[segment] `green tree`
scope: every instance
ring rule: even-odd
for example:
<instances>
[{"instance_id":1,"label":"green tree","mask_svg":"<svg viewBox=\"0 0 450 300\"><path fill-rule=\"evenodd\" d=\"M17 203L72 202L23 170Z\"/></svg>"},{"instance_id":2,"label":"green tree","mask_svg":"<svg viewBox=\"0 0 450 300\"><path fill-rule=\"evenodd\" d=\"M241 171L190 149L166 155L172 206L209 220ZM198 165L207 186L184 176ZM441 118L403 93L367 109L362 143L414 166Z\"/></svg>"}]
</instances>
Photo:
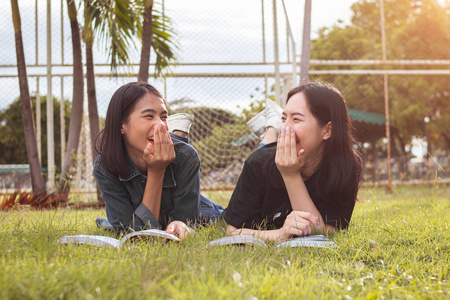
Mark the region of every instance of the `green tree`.
<instances>
[{"instance_id":1,"label":"green tree","mask_svg":"<svg viewBox=\"0 0 450 300\"><path fill-rule=\"evenodd\" d=\"M231 113L225 110L217 108L205 107L195 107L191 108L187 108L182 111L193 115L195 120L191 127L190 132L190 142L194 144L194 143L207 137L212 133L214 127L217 126L221 127L227 124L233 125L235 122L235 116Z\"/></svg>"},{"instance_id":2,"label":"green tree","mask_svg":"<svg viewBox=\"0 0 450 300\"><path fill-rule=\"evenodd\" d=\"M20 92L21 118L19 117L16 119L22 119L22 125L17 126L23 129L22 137L25 137L25 147L21 148L26 150L27 160L30 165L32 189L35 194L41 194L46 192L46 187L45 182L41 174L41 164L39 160L36 137L35 133L34 120L29 92L23 44L20 13L17 0L11 0L12 16L15 35L17 64Z\"/></svg>"},{"instance_id":3,"label":"green tree","mask_svg":"<svg viewBox=\"0 0 450 300\"><path fill-rule=\"evenodd\" d=\"M28 164L24 134L24 129L22 125L20 99L18 98L5 109L0 111L0 164ZM61 130L59 113L60 101L53 97L54 106L55 134L55 157L60 157L61 154L60 128ZM42 145L47 145L46 110L46 96L41 96L41 119L40 119L42 131L41 135L42 141ZM70 118L70 102L65 99L65 122L69 122ZM47 166L47 152L44 147L42 150L42 165ZM36 106L36 97L31 97L33 107ZM58 169L62 168L60 162L56 162L56 168ZM68 133L68 129L66 126L66 134ZM40 169L38 173L42 173Z\"/></svg>"},{"instance_id":4,"label":"green tree","mask_svg":"<svg viewBox=\"0 0 450 300\"><path fill-rule=\"evenodd\" d=\"M387 58L392 60L409 59L450 59L450 27L446 25L446 19L450 17L443 6L439 5L435 0L418 1L414 0L385 0L387 48ZM450 126L450 110L447 97L450 93L450 80L449 76L427 75L389 76L389 88L391 124L399 130L399 136L404 143L409 141L412 135L422 136L427 135L445 137ZM351 24L343 26L340 22L329 28L322 28L319 32L319 37L312 42L312 59L382 59L379 0L361 0L352 5L353 15ZM384 113L383 77L372 75L327 75L314 78L332 82L342 91L350 108L378 113ZM420 69L440 68L437 66L410 66L382 65L378 69L401 69L405 68ZM374 68L370 65L365 66L354 66L353 69ZM431 120L427 123L423 122L426 118ZM344 67L337 66L338 71ZM325 67L316 67L317 70Z\"/></svg>"}]
</instances>

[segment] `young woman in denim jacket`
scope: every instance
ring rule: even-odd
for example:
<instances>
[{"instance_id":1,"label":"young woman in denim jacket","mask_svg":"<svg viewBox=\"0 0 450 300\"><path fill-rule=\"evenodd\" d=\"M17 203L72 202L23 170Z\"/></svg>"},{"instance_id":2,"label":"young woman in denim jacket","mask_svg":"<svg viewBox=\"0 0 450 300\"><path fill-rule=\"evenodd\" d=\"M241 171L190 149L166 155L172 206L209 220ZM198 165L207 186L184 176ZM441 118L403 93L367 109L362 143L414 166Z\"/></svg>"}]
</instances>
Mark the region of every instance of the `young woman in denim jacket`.
<instances>
[{"instance_id":1,"label":"young woman in denim jacket","mask_svg":"<svg viewBox=\"0 0 450 300\"><path fill-rule=\"evenodd\" d=\"M224 218L227 223L227 231L229 235L249 234L273 240L284 240L294 236L303 236L311 234L314 230L329 231L348 227L355 203L361 176L361 156L354 147L355 143L352 133L352 128L344 98L337 89L327 84L313 82L296 87L288 93L286 105L284 111L269 100L263 113L249 121L250 128L257 133L266 128L266 134L262 141L266 144L255 152L247 159L228 206L224 213Z\"/></svg>"},{"instance_id":2,"label":"young woman in denim jacket","mask_svg":"<svg viewBox=\"0 0 450 300\"><path fill-rule=\"evenodd\" d=\"M168 112L165 101L160 93L150 84L139 82L133 82L120 87L113 95L109 104L104 128L100 135L99 155L94 162L94 174L106 204L107 219L116 232L154 228L165 228L167 232L177 234L182 237L189 233L187 223L196 221L200 217L219 217L222 208L200 194L200 159L195 149L187 143L187 139L168 132ZM202 215L200 211L201 207L213 208Z\"/></svg>"}]
</instances>

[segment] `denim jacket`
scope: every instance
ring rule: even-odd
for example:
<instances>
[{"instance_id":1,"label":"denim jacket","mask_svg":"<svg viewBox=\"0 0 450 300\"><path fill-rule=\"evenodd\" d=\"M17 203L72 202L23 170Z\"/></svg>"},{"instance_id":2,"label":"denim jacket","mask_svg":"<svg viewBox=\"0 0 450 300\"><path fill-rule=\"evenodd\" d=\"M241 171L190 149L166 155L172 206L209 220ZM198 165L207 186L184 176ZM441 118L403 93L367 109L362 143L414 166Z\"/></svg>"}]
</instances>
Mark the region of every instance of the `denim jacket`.
<instances>
[{"instance_id":1,"label":"denim jacket","mask_svg":"<svg viewBox=\"0 0 450 300\"><path fill-rule=\"evenodd\" d=\"M194 220L199 216L200 196L200 159L195 149L175 136L171 135L176 156L174 161L167 167L164 176L159 219L158 221L148 208L142 203L147 177L141 173L126 152L126 162L131 171L128 175L123 177L108 171L101 162L100 155L96 159L94 165L94 174L106 204L106 211L108 220L117 232L128 229L139 230L151 228L164 228L172 221L177 220L185 222Z\"/></svg>"}]
</instances>

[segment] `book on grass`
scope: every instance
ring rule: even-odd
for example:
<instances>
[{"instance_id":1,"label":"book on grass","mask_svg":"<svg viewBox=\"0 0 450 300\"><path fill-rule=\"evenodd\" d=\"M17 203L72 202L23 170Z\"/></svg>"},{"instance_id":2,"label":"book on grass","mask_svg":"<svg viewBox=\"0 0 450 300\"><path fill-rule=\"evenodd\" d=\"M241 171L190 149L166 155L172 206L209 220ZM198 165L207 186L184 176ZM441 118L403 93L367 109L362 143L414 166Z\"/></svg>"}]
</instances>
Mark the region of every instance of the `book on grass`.
<instances>
[{"instance_id":1,"label":"book on grass","mask_svg":"<svg viewBox=\"0 0 450 300\"><path fill-rule=\"evenodd\" d=\"M298 237L292 238L288 240L276 243L276 247L338 247L333 241L322 235L308 235L310 236ZM259 246L265 248L269 247L262 239L249 235L237 235L235 236L229 236L214 240L208 243L205 247L219 246L230 245L238 245Z\"/></svg>"},{"instance_id":2,"label":"book on grass","mask_svg":"<svg viewBox=\"0 0 450 300\"><path fill-rule=\"evenodd\" d=\"M162 230L156 229L150 229L128 233L119 240L111 237L94 235L80 235L64 236L59 239L57 243L66 244L83 244L96 246L101 247L108 247L119 248L123 246L126 242L132 241L138 239L143 239L160 238L172 241L180 241L179 237L173 234L168 233Z\"/></svg>"}]
</instances>

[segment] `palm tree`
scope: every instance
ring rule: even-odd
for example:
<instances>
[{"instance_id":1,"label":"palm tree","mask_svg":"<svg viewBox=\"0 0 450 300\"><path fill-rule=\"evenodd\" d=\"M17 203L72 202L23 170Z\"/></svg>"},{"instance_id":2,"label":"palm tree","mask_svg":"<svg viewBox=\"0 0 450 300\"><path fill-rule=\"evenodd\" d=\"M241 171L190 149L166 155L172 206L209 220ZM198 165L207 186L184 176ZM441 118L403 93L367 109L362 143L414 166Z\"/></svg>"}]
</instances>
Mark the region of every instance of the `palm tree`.
<instances>
[{"instance_id":1,"label":"palm tree","mask_svg":"<svg viewBox=\"0 0 450 300\"><path fill-rule=\"evenodd\" d=\"M84 18L83 37L86 47L86 70L87 90L88 104L89 120L92 145L92 152L94 160L95 158L95 148L94 141L100 130L96 97L95 78L94 70L93 53L92 49L93 45L94 37L92 27L92 23L89 17L90 12L93 10L90 0L85 0Z\"/></svg>"},{"instance_id":2,"label":"palm tree","mask_svg":"<svg viewBox=\"0 0 450 300\"><path fill-rule=\"evenodd\" d=\"M93 43L96 36L106 45L105 49L108 53L112 72L116 74L118 63L125 65L130 62L128 54L128 49L130 45L134 44L133 38L140 29L140 7L131 0L114 1L108 0L84 0L85 6L84 23L83 34L85 43Z\"/></svg>"},{"instance_id":3,"label":"palm tree","mask_svg":"<svg viewBox=\"0 0 450 300\"><path fill-rule=\"evenodd\" d=\"M82 62L81 43L80 32L77 17L77 11L74 0L67 0L68 11L71 27L73 62L73 93L71 117L69 128L69 132L66 153L62 168L61 177L58 191L61 193L68 194L70 190L70 184L71 168L75 162L82 124L84 87L83 68Z\"/></svg>"},{"instance_id":4,"label":"palm tree","mask_svg":"<svg viewBox=\"0 0 450 300\"><path fill-rule=\"evenodd\" d=\"M93 53L92 49L95 37L97 35L104 39L110 40L109 47L106 47L111 59L111 67L114 74L117 69L118 61L126 65L129 61L127 47L129 45L139 19L139 15L135 11L131 2L127 0L117 2L108 0L84 0L84 16L83 39L86 45L86 72L89 120L92 150L92 156L95 161L96 156L95 143L100 130L96 95L94 65ZM100 202L104 202L100 191L97 186L97 197Z\"/></svg>"},{"instance_id":5,"label":"palm tree","mask_svg":"<svg viewBox=\"0 0 450 300\"><path fill-rule=\"evenodd\" d=\"M92 48L96 35L107 42L106 48L110 58L111 69L115 74L118 64L129 64L128 47L133 44L132 39L136 34L143 39L144 33L140 21L144 12L144 2L128 0L117 1L105 0L84 0L84 26L82 31L83 39L86 45L86 70L89 118L90 125L93 157L95 158L95 141L99 131L99 123L96 96L94 62ZM68 143L60 181L60 192L68 193L70 189L70 168L74 161L78 145L82 118L83 88L83 72L81 58L81 48L76 8L74 0L67 0L69 16L71 22L74 66L74 93ZM154 38L153 49L157 54L156 61L155 76L160 76L169 65L170 61L175 59L174 49L178 47L173 40L175 34L171 26L170 19L156 11L153 22L144 24L153 27L150 31ZM147 62L146 76L148 80L148 72L149 58ZM149 46L143 47L150 49L152 39L150 37ZM77 124L77 131L72 127ZM150 19L152 9L150 7ZM148 59L150 54L148 49Z\"/></svg>"},{"instance_id":6,"label":"palm tree","mask_svg":"<svg viewBox=\"0 0 450 300\"><path fill-rule=\"evenodd\" d=\"M46 187L44 179L41 173L41 164L38 153L35 128L30 95L28 85L24 52L21 28L21 24L20 13L17 0L11 0L13 22L15 33L16 48L17 64L21 98L22 118L24 127L27 156L30 167L33 194L41 194L46 192Z\"/></svg>"},{"instance_id":7,"label":"palm tree","mask_svg":"<svg viewBox=\"0 0 450 300\"><path fill-rule=\"evenodd\" d=\"M139 82L140 81L148 82L148 72L150 57L150 50L152 42L152 16L153 0L143 0L144 8L143 20L142 31L142 43L140 63L138 78Z\"/></svg>"},{"instance_id":8,"label":"palm tree","mask_svg":"<svg viewBox=\"0 0 450 300\"><path fill-rule=\"evenodd\" d=\"M95 161L96 156L95 143L96 138L100 131L97 103L95 81L93 54L92 48L93 46L94 36L92 28L92 23L88 15L93 11L91 3L91 0L85 0L84 16L83 39L86 45L86 74L87 86L88 108L88 112L89 120L92 157ZM104 202L101 192L96 184L97 188L97 198L99 202Z\"/></svg>"},{"instance_id":9,"label":"palm tree","mask_svg":"<svg viewBox=\"0 0 450 300\"><path fill-rule=\"evenodd\" d=\"M166 16L153 8L154 0L143 0L141 4L143 20L141 27L138 27L138 34L142 40L142 44L138 80L148 82L149 73L150 53L152 47L156 55L155 72L154 76L157 77L162 76L165 69L169 66L171 61L175 62L176 58L174 50L178 47L174 41L175 33L171 25L170 19Z\"/></svg>"}]
</instances>

